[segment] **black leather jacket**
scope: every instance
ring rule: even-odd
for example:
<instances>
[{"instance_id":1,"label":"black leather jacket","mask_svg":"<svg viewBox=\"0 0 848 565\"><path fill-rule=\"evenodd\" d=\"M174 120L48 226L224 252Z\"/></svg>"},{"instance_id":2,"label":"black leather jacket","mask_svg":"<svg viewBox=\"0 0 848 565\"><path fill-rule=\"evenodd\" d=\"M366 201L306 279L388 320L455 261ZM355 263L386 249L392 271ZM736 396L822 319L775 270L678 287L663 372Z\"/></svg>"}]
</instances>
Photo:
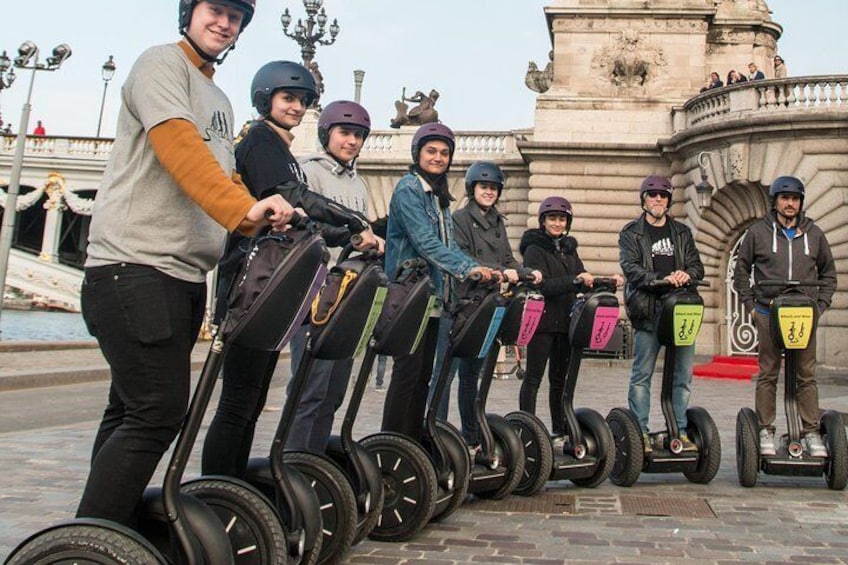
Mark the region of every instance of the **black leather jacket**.
<instances>
[{"instance_id":1,"label":"black leather jacket","mask_svg":"<svg viewBox=\"0 0 848 565\"><path fill-rule=\"evenodd\" d=\"M651 240L647 232L645 213L640 217L628 223L621 231L619 237L620 264L626 280L625 291L625 303L628 316L634 328L649 331L655 331L655 294L646 287L650 281L660 278L653 270L653 261L651 255ZM705 272L690 229L684 224L668 217L669 224L674 247L675 270L685 271L692 279L700 280L704 278Z\"/></svg>"}]
</instances>

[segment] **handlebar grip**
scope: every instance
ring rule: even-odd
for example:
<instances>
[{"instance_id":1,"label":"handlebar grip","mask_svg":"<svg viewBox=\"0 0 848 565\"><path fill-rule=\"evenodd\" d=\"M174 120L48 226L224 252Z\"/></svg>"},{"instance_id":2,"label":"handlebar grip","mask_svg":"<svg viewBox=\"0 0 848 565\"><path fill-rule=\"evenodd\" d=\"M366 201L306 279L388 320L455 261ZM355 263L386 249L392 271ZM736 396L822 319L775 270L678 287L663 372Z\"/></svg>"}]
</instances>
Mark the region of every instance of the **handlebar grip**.
<instances>
[{"instance_id":1,"label":"handlebar grip","mask_svg":"<svg viewBox=\"0 0 848 565\"><path fill-rule=\"evenodd\" d=\"M363 240L362 236L359 234L353 234L350 239L351 244L356 247L357 246L361 245L361 244Z\"/></svg>"},{"instance_id":2,"label":"handlebar grip","mask_svg":"<svg viewBox=\"0 0 848 565\"><path fill-rule=\"evenodd\" d=\"M478 281L482 280L482 274L478 272L473 272L468 275L468 280L473 281Z\"/></svg>"},{"instance_id":3,"label":"handlebar grip","mask_svg":"<svg viewBox=\"0 0 848 565\"><path fill-rule=\"evenodd\" d=\"M412 259L408 259L402 262L401 267L402 270L421 268L427 266L427 262L422 258L414 258Z\"/></svg>"}]
</instances>

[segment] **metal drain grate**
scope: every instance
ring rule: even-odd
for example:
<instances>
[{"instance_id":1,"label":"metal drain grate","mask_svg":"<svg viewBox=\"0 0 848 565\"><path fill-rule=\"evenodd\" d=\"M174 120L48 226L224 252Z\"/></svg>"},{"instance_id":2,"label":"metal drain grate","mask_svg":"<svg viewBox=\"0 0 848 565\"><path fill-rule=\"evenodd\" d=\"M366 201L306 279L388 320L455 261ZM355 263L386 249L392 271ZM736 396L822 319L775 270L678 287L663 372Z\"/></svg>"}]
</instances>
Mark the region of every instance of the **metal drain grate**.
<instances>
[{"instance_id":1,"label":"metal drain grate","mask_svg":"<svg viewBox=\"0 0 848 565\"><path fill-rule=\"evenodd\" d=\"M475 510L494 512L511 512L545 514L575 514L576 499L574 495L545 493L531 497L509 496L501 500L476 499L469 505Z\"/></svg>"},{"instance_id":2,"label":"metal drain grate","mask_svg":"<svg viewBox=\"0 0 848 565\"><path fill-rule=\"evenodd\" d=\"M700 518L716 518L715 514L705 499L695 498L682 498L652 497L625 495L619 495L622 513L643 516L654 516Z\"/></svg>"}]
</instances>

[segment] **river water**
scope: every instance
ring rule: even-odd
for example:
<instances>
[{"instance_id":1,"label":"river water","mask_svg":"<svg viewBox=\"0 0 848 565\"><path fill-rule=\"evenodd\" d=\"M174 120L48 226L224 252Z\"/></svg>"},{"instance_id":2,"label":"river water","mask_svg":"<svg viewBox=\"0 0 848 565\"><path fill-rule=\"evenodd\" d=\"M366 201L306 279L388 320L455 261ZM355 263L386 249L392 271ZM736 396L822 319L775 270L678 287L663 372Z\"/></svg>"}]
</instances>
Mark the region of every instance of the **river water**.
<instances>
[{"instance_id":1,"label":"river water","mask_svg":"<svg viewBox=\"0 0 848 565\"><path fill-rule=\"evenodd\" d=\"M77 341L94 339L87 331L81 314L75 313L29 310L12 310L4 309L0 315L0 341Z\"/></svg>"}]
</instances>

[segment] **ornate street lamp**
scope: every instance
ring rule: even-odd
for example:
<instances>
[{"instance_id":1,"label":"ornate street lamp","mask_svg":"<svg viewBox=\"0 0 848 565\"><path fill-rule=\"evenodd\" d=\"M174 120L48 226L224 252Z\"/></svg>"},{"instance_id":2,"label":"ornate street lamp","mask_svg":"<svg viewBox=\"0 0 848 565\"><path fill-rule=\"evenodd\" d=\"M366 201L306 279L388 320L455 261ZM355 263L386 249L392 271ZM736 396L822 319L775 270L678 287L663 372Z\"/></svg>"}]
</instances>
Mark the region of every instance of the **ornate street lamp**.
<instances>
[{"instance_id":1,"label":"ornate street lamp","mask_svg":"<svg viewBox=\"0 0 848 565\"><path fill-rule=\"evenodd\" d=\"M300 46L303 63L307 68L314 58L316 50L316 45L330 45L334 43L339 32L340 28L335 18L329 28L330 40L324 39L327 31L326 26L328 19L323 4L323 0L302 0L307 14L305 26L301 19L298 20L293 33L289 32L288 28L292 21L291 15L287 7L281 17L281 23L285 35L295 41Z\"/></svg>"},{"instance_id":2,"label":"ornate street lamp","mask_svg":"<svg viewBox=\"0 0 848 565\"><path fill-rule=\"evenodd\" d=\"M711 198L715 188L709 183L708 179L707 166L711 164L711 160L710 155L716 155L722 158L723 162L725 158L724 155L718 152L707 151L703 151L698 154L697 160L700 169L701 181L695 185L698 201L698 207L702 209L708 207L711 202Z\"/></svg>"},{"instance_id":3,"label":"ornate street lamp","mask_svg":"<svg viewBox=\"0 0 848 565\"><path fill-rule=\"evenodd\" d=\"M96 136L99 140L105 103L105 102L108 85L114 76L116 69L116 64L114 63L113 56L110 54L108 59L102 66L101 71L104 84L102 99L100 107L99 117Z\"/></svg>"},{"instance_id":4,"label":"ornate street lamp","mask_svg":"<svg viewBox=\"0 0 848 565\"><path fill-rule=\"evenodd\" d=\"M0 291L4 291L5 287L9 256L15 226L17 198L20 190L20 182L26 142L26 133L28 128L31 109L31 99L36 71L56 71L72 54L71 48L66 44L60 44L53 49L51 56L47 58L45 63L39 63L39 49L36 44L31 41L27 41L19 47L18 55L14 60L14 66L20 69L32 71L26 101L23 107L16 142L15 149L0 233ZM0 315L2 312L2 298L0 298Z\"/></svg>"},{"instance_id":5,"label":"ornate street lamp","mask_svg":"<svg viewBox=\"0 0 848 565\"><path fill-rule=\"evenodd\" d=\"M9 88L14 83L16 76L14 70L11 66L11 60L8 56L5 50L0 55L0 91Z\"/></svg>"},{"instance_id":6,"label":"ornate street lamp","mask_svg":"<svg viewBox=\"0 0 848 565\"><path fill-rule=\"evenodd\" d=\"M337 19L333 19L333 23L326 29L328 17L322 5L324 0L302 0L307 14L306 24L299 18L293 32L289 32L289 27L292 22L292 17L287 7L281 16L281 22L284 34L295 41L300 46L303 65L312 72L316 80L318 96L311 106L318 109L319 98L324 89L321 76L317 69L317 64L312 68L317 45L330 45L334 43L340 31ZM324 38L329 30L329 39Z\"/></svg>"}]
</instances>

